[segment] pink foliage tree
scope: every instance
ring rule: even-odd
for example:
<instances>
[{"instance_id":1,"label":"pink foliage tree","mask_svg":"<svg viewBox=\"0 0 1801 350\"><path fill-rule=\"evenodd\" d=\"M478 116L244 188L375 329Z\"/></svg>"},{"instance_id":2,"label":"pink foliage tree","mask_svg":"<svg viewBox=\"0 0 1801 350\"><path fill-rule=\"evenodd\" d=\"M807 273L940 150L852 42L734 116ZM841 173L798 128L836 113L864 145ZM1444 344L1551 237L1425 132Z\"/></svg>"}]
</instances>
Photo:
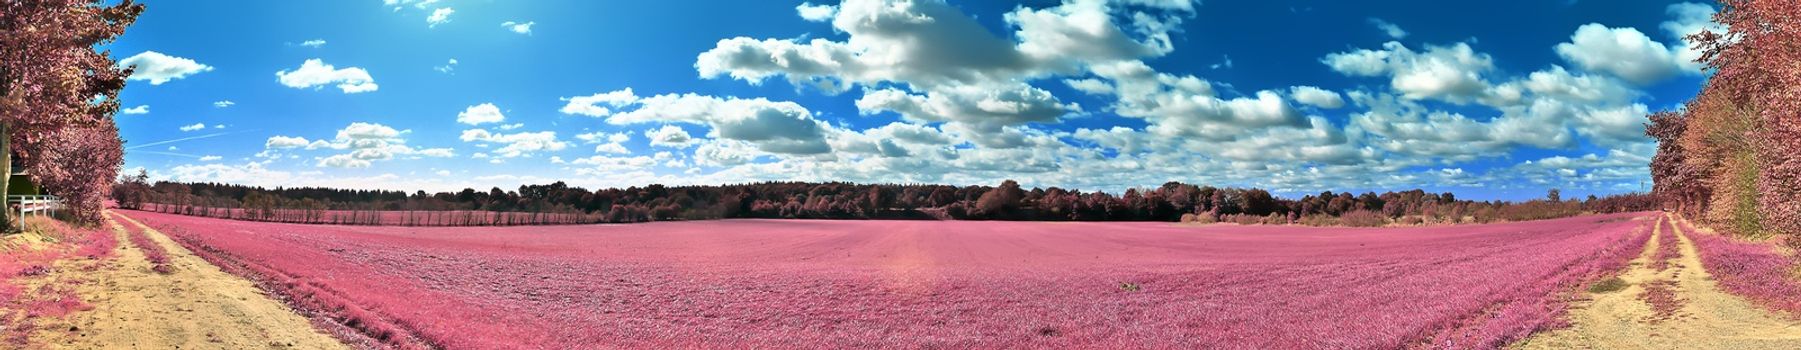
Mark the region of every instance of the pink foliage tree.
<instances>
[{"instance_id":1,"label":"pink foliage tree","mask_svg":"<svg viewBox=\"0 0 1801 350\"><path fill-rule=\"evenodd\" d=\"M11 175L11 157L16 154L46 190L66 198L78 220L98 221L102 202L122 162L122 144L112 117L119 107L117 97L131 71L116 66L109 54L95 48L112 41L133 23L144 7L129 0L110 6L92 0L17 0L0 2L0 181L0 192L4 192ZM5 221L4 211L0 211L0 223Z\"/></svg>"}]
</instances>

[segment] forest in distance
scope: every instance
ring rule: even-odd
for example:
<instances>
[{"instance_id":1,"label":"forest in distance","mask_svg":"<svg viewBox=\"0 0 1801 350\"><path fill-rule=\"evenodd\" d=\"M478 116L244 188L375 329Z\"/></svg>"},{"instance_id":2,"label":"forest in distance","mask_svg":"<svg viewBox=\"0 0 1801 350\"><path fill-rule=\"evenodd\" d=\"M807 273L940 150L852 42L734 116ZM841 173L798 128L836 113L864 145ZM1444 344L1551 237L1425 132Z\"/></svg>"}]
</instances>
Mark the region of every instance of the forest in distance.
<instances>
[{"instance_id":1,"label":"forest in distance","mask_svg":"<svg viewBox=\"0 0 1801 350\"><path fill-rule=\"evenodd\" d=\"M1648 194L1627 194L1564 200L1554 188L1544 198L1518 202L1461 200L1451 192L1432 193L1422 190L1376 193L1326 192L1285 199L1258 188L1226 188L1171 182L1155 188L1129 189L1121 194L1049 188L1023 188L1011 179L996 186L774 182L704 186L649 186L592 190L557 182L545 185L524 185L513 191L498 188L437 193L307 187L271 188L213 183L150 182L141 174L119 182L113 192L115 201L125 208L250 220L321 223L463 226L636 222L740 218L835 219L924 219L957 220L1229 222L1244 224L1301 224L1317 226L1380 226L1390 224L1438 224L1536 220L1596 213L1611 213L1653 210L1659 204ZM429 212L458 212L466 217L445 219ZM467 217L471 212L492 216L484 218Z\"/></svg>"}]
</instances>

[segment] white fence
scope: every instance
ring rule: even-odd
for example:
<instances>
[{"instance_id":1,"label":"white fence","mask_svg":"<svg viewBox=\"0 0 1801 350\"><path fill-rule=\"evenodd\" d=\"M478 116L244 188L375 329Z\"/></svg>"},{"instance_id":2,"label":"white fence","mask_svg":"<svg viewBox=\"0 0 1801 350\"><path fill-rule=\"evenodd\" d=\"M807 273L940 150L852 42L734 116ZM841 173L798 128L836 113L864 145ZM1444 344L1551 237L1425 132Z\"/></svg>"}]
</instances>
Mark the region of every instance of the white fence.
<instances>
[{"instance_id":1,"label":"white fence","mask_svg":"<svg viewBox=\"0 0 1801 350\"><path fill-rule=\"evenodd\" d=\"M32 214L41 215L54 215L55 210L62 209L63 202L59 197L48 195L12 195L6 197L6 201L8 210L16 210L18 223L20 228L24 229L24 218L28 215Z\"/></svg>"}]
</instances>

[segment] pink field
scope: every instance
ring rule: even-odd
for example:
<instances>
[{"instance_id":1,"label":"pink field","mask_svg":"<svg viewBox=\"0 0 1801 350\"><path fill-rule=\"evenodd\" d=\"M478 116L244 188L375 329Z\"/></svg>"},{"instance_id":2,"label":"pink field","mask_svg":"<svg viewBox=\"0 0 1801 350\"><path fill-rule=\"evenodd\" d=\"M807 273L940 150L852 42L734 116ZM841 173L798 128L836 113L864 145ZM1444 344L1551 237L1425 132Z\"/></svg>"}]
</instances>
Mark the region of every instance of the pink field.
<instances>
[{"instance_id":1,"label":"pink field","mask_svg":"<svg viewBox=\"0 0 1801 350\"><path fill-rule=\"evenodd\" d=\"M1625 214L1494 225L1377 229L1218 225L1197 227L1157 223L1098 223L738 220L614 225L488 228L430 228L306 225L246 222L132 211L126 215L142 220L231 271L251 277L346 339L402 347L430 346L456 349L661 347L760 348L990 348L1093 347L1116 348L1495 348L1557 323L1563 299L1586 282L1622 268L1645 242L1649 214Z\"/></svg>"}]
</instances>

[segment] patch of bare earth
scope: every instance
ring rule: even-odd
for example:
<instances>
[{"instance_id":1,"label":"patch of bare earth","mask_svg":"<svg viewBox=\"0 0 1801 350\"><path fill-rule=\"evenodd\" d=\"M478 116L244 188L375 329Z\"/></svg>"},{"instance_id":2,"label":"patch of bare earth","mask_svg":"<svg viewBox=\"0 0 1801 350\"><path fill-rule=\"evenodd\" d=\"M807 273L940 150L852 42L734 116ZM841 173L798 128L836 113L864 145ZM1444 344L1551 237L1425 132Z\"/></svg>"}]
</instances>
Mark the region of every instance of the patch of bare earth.
<instances>
[{"instance_id":1,"label":"patch of bare earth","mask_svg":"<svg viewBox=\"0 0 1801 350\"><path fill-rule=\"evenodd\" d=\"M1801 349L1801 323L1756 306L1744 299L1722 292L1699 261L1695 245L1666 215L1652 227L1658 233L1645 247L1645 251L1619 278L1628 283L1624 289L1590 294L1591 299L1574 303L1567 316L1572 327L1537 334L1513 346L1522 349Z\"/></svg>"},{"instance_id":2,"label":"patch of bare earth","mask_svg":"<svg viewBox=\"0 0 1801 350\"><path fill-rule=\"evenodd\" d=\"M89 275L76 292L94 306L93 310L73 314L62 324L46 327L40 337L47 347L57 349L341 349L345 347L332 337L316 330L308 321L281 303L265 295L250 282L224 272L194 255L162 234L125 217L123 224L143 229L150 240L167 252L171 273L164 274L153 271L141 248L132 245L122 224L108 217L120 243L115 258Z\"/></svg>"}]
</instances>

